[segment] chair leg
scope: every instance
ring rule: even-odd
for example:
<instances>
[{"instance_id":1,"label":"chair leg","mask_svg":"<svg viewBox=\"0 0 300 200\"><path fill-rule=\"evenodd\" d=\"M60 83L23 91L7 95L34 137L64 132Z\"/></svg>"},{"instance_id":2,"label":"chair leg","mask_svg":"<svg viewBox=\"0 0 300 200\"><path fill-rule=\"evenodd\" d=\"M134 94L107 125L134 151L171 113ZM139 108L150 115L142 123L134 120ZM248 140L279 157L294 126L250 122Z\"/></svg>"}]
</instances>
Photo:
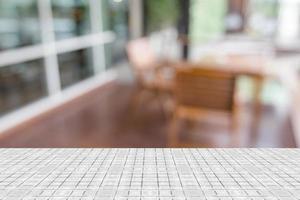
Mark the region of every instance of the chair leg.
<instances>
[{"instance_id":1,"label":"chair leg","mask_svg":"<svg viewBox=\"0 0 300 200\"><path fill-rule=\"evenodd\" d=\"M167 94L169 93L165 94L164 98L165 98L163 102L162 102L166 118L168 120L172 118L172 110L174 110L174 101L171 99L173 99L171 95L172 94Z\"/></svg>"},{"instance_id":2,"label":"chair leg","mask_svg":"<svg viewBox=\"0 0 300 200\"><path fill-rule=\"evenodd\" d=\"M240 147L241 143L241 136L239 130L239 119L237 113L234 113L231 117L231 128L230 126L231 136L230 147Z\"/></svg>"},{"instance_id":3,"label":"chair leg","mask_svg":"<svg viewBox=\"0 0 300 200\"><path fill-rule=\"evenodd\" d=\"M130 102L128 108L129 113L128 111L128 113L133 114L131 115L135 116L140 106L143 102L143 96L145 95L146 91L143 87L137 87L133 93L131 97Z\"/></svg>"},{"instance_id":4,"label":"chair leg","mask_svg":"<svg viewBox=\"0 0 300 200\"><path fill-rule=\"evenodd\" d=\"M178 123L177 125L178 121L178 117L176 113L177 112L175 112L170 123L168 134L167 143L168 141L168 147L176 147L174 146L178 145Z\"/></svg>"},{"instance_id":5,"label":"chair leg","mask_svg":"<svg viewBox=\"0 0 300 200\"><path fill-rule=\"evenodd\" d=\"M167 100L165 95L164 97L164 94L159 91L155 91L155 99L157 100L158 106L159 106L164 118L167 120L170 118L170 112L169 114L167 106L166 102L168 99Z\"/></svg>"}]
</instances>

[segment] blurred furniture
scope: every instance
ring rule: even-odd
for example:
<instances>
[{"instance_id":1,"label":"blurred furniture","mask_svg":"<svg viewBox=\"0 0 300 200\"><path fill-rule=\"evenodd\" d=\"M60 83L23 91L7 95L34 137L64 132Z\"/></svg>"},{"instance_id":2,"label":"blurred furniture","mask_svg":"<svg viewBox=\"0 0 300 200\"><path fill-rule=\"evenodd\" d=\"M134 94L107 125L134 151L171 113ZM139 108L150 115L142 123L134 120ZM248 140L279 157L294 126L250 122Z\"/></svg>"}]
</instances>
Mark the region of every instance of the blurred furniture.
<instances>
[{"instance_id":1,"label":"blurred furniture","mask_svg":"<svg viewBox=\"0 0 300 200\"><path fill-rule=\"evenodd\" d=\"M273 78L271 62L273 61L275 56L275 52L273 44L264 40L257 40L242 34L240 35L235 35L227 36L219 40L213 42L209 42L208 44L195 48L194 52L192 52L190 57L192 61L197 63L201 62L207 62L218 65L222 69L232 72L240 76L247 76L252 80L254 92L253 97L257 110L257 114L261 112L260 110L261 98L261 94L263 87L264 79L269 78Z\"/></svg>"},{"instance_id":2,"label":"blurred furniture","mask_svg":"<svg viewBox=\"0 0 300 200\"><path fill-rule=\"evenodd\" d=\"M153 51L147 38L141 38L130 41L127 46L127 50L128 58L135 76L136 81L137 85L137 90L133 96L132 105L136 105L141 102L141 98L142 98L148 93L152 94L155 99L158 100L161 105L164 112L165 112L166 106L165 104L167 100L160 100L163 96L171 93L173 86L172 88L173 81L172 83L173 70L171 61L157 59Z\"/></svg>"},{"instance_id":3,"label":"blurred furniture","mask_svg":"<svg viewBox=\"0 0 300 200\"><path fill-rule=\"evenodd\" d=\"M237 123L237 108L235 98L235 91L236 77L233 73L220 70L212 67L208 67L204 65L201 66L194 64L187 63L177 68L176 74L174 91L175 101L175 106L169 134L169 145L172 146L178 144L178 121L182 119L188 119L194 121L206 117L211 114L215 115L224 114L230 118L231 125L230 125L232 133L236 133ZM237 139L235 137L233 134L233 139Z\"/></svg>"},{"instance_id":4,"label":"blurred furniture","mask_svg":"<svg viewBox=\"0 0 300 200\"><path fill-rule=\"evenodd\" d=\"M237 76L245 76L250 78L253 82L253 97L254 113L253 122L254 128L259 121L261 113L262 106L261 101L261 96L263 89L264 81L268 78L275 78L274 72L268 67L267 60L264 56L252 55L228 54L227 54L220 57L216 56L212 56L208 58L204 58L195 63L207 63L223 71L229 72L234 74Z\"/></svg>"}]
</instances>

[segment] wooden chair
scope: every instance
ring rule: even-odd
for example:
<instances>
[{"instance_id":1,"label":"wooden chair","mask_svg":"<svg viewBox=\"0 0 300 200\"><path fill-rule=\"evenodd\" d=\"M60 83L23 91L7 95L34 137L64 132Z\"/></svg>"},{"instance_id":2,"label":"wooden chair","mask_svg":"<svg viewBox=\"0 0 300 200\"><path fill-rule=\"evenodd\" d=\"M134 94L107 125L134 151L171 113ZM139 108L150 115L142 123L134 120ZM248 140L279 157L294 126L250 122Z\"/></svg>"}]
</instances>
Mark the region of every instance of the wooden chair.
<instances>
[{"instance_id":1,"label":"wooden chair","mask_svg":"<svg viewBox=\"0 0 300 200\"><path fill-rule=\"evenodd\" d=\"M128 58L135 76L137 87L135 94L133 96L132 105L136 105L141 102L141 98L145 97L147 93L152 95L159 102L162 107L163 112L166 113L165 108L166 106L164 100L160 100L164 94L170 94L173 87L172 86L172 65L170 61L157 59L151 47L147 38L140 38L135 40L130 41L127 46L127 52ZM165 77L165 72L169 72L169 77Z\"/></svg>"},{"instance_id":2,"label":"wooden chair","mask_svg":"<svg viewBox=\"0 0 300 200\"><path fill-rule=\"evenodd\" d=\"M207 68L204 66L182 66L177 69L174 88L175 104L169 135L168 137L170 146L178 145L178 129L177 131L178 120L182 119L197 120L202 117L206 117L211 114L216 116L220 114L224 114L229 117L231 124L231 129L232 133L236 133L237 123L237 108L235 98L236 77L234 74L211 67ZM237 138L233 134L233 142L235 142Z\"/></svg>"}]
</instances>

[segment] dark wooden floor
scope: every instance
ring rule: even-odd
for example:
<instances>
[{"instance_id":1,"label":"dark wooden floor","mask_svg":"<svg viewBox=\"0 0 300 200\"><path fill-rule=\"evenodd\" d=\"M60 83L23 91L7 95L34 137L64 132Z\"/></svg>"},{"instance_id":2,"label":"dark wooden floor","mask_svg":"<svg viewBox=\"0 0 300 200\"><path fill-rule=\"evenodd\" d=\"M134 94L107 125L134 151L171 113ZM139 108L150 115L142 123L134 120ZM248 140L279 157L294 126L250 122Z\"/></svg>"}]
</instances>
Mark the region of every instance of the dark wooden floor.
<instances>
[{"instance_id":1,"label":"dark wooden floor","mask_svg":"<svg viewBox=\"0 0 300 200\"><path fill-rule=\"evenodd\" d=\"M134 112L129 109L130 101L134 86L114 82L105 86L95 90L69 103L58 108L14 129L0 135L0 147L167 147L166 134L168 130L168 121L164 116L156 101L147 101L136 108ZM271 107L265 107L262 114L262 118L258 127L251 127L251 108L248 106L243 106L241 120L240 134L241 138L240 143L237 147L295 147L295 143L287 115ZM192 147L228 147L230 135L226 124L210 123L199 122L189 130L185 122L181 127L181 143L177 146Z\"/></svg>"}]
</instances>

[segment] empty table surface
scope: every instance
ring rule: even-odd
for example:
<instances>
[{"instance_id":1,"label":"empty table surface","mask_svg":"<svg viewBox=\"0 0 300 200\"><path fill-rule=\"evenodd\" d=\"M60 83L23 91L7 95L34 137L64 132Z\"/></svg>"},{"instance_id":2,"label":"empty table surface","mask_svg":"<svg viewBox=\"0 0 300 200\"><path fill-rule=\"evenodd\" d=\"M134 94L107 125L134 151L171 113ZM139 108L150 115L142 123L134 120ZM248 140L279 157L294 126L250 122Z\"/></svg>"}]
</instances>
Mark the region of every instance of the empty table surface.
<instances>
[{"instance_id":1,"label":"empty table surface","mask_svg":"<svg viewBox=\"0 0 300 200\"><path fill-rule=\"evenodd\" d=\"M0 199L290 199L300 199L300 150L296 149L181 149L110 149L0 149Z\"/></svg>"}]
</instances>

